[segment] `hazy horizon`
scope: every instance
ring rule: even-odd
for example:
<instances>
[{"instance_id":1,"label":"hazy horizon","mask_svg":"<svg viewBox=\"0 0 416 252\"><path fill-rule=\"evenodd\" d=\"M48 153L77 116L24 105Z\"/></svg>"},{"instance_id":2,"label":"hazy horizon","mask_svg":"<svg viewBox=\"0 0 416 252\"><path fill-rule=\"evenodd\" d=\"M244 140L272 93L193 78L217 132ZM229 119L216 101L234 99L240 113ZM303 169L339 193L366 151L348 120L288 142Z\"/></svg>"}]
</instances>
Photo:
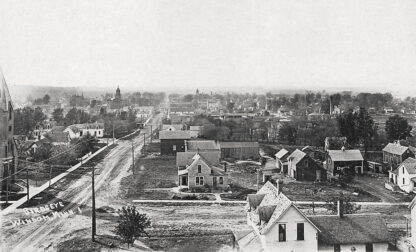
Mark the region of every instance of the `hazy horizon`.
<instances>
[{"instance_id":1,"label":"hazy horizon","mask_svg":"<svg viewBox=\"0 0 416 252\"><path fill-rule=\"evenodd\" d=\"M85 1L45 0L38 2L5 0L0 2L0 66L9 85L21 86L25 85L74 87L111 90L119 85L122 90L133 90L193 92L197 88L204 91L266 92L286 89L309 90L347 90L369 92L390 92L396 96L416 96L414 85L416 78L416 21L413 16L416 10L416 2L409 0L397 2L393 0L335 1L323 0L265 1L253 0L207 1L195 0L111 1L107 0Z\"/></svg>"}]
</instances>

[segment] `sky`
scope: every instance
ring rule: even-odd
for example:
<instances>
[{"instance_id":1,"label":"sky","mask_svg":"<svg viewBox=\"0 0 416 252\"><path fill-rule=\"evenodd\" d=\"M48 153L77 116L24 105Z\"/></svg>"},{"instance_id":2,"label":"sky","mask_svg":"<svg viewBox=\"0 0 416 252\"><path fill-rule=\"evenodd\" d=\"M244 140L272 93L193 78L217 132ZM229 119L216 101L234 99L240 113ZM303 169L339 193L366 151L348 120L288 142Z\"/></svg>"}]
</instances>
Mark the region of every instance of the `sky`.
<instances>
[{"instance_id":1,"label":"sky","mask_svg":"<svg viewBox=\"0 0 416 252\"><path fill-rule=\"evenodd\" d=\"M76 86L95 89L117 87L133 90L191 91L197 88L207 92L211 90L260 92L269 90L290 89L356 89L366 91L390 91L407 95L416 95L416 1L412 0L189 0L98 0L94 1L76 0L0 0L0 65L9 84L16 85Z\"/></svg>"}]
</instances>

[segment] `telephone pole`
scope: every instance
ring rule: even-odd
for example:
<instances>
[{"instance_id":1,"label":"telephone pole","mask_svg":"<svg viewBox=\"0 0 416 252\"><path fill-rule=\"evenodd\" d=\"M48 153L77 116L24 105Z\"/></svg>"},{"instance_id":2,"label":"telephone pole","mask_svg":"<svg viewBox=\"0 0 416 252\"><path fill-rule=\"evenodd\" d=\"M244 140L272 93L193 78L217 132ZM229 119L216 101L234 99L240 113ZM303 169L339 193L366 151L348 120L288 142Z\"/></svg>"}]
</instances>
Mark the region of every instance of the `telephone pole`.
<instances>
[{"instance_id":1,"label":"telephone pole","mask_svg":"<svg viewBox=\"0 0 416 252\"><path fill-rule=\"evenodd\" d=\"M95 171L94 173L95 167L92 167L92 241L95 241L96 227L96 220L95 203Z\"/></svg>"},{"instance_id":2,"label":"telephone pole","mask_svg":"<svg viewBox=\"0 0 416 252\"><path fill-rule=\"evenodd\" d=\"M29 201L29 178L28 167L26 167L26 175L27 189L27 201Z\"/></svg>"},{"instance_id":3,"label":"telephone pole","mask_svg":"<svg viewBox=\"0 0 416 252\"><path fill-rule=\"evenodd\" d=\"M150 131L151 129L150 138L150 143L152 143L152 125L150 125Z\"/></svg>"},{"instance_id":4,"label":"telephone pole","mask_svg":"<svg viewBox=\"0 0 416 252\"><path fill-rule=\"evenodd\" d=\"M112 124L112 132L113 144L114 142L114 121Z\"/></svg>"}]
</instances>

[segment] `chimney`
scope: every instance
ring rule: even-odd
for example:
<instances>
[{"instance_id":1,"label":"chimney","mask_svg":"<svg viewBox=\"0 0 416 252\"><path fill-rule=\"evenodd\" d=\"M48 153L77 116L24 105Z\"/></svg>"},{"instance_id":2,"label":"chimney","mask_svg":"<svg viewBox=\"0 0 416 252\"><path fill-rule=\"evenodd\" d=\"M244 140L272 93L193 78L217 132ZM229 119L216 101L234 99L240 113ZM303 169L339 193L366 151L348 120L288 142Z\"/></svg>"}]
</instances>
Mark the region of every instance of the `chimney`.
<instances>
[{"instance_id":1,"label":"chimney","mask_svg":"<svg viewBox=\"0 0 416 252\"><path fill-rule=\"evenodd\" d=\"M342 201L341 199L337 201L337 213L339 214L337 214L339 218L343 218L343 199Z\"/></svg>"},{"instance_id":2,"label":"chimney","mask_svg":"<svg viewBox=\"0 0 416 252\"><path fill-rule=\"evenodd\" d=\"M281 186L283 183L283 179L281 182L280 179L277 179L276 182L276 187L279 194L281 191Z\"/></svg>"},{"instance_id":3,"label":"chimney","mask_svg":"<svg viewBox=\"0 0 416 252\"><path fill-rule=\"evenodd\" d=\"M343 145L341 149L343 151L345 151L345 147Z\"/></svg>"}]
</instances>

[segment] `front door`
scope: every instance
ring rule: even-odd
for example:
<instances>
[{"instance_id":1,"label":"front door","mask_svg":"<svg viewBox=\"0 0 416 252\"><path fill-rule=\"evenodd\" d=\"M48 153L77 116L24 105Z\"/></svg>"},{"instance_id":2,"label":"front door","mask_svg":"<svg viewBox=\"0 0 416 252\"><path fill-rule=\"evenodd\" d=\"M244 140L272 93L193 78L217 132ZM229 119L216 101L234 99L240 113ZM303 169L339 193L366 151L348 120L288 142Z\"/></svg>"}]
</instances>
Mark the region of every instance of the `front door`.
<instances>
[{"instance_id":1,"label":"front door","mask_svg":"<svg viewBox=\"0 0 416 252\"><path fill-rule=\"evenodd\" d=\"M217 185L217 177L213 177L213 187L216 187Z\"/></svg>"}]
</instances>

